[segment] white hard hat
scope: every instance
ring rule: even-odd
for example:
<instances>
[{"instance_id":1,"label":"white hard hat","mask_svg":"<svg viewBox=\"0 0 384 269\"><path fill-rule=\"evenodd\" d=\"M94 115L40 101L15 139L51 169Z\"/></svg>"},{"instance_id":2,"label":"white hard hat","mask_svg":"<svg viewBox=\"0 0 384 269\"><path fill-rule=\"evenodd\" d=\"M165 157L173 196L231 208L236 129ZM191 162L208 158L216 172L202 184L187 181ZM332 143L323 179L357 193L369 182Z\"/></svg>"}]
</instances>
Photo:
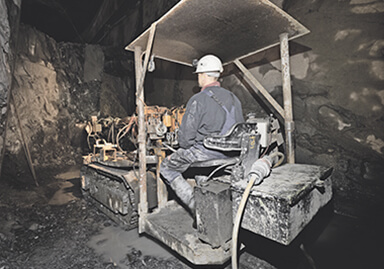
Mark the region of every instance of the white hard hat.
<instances>
[{"instance_id":1,"label":"white hard hat","mask_svg":"<svg viewBox=\"0 0 384 269\"><path fill-rule=\"evenodd\" d=\"M195 73L206 73L219 72L219 73L223 72L223 68L221 60L216 56L212 55L207 55L203 57L197 62L196 69Z\"/></svg>"}]
</instances>

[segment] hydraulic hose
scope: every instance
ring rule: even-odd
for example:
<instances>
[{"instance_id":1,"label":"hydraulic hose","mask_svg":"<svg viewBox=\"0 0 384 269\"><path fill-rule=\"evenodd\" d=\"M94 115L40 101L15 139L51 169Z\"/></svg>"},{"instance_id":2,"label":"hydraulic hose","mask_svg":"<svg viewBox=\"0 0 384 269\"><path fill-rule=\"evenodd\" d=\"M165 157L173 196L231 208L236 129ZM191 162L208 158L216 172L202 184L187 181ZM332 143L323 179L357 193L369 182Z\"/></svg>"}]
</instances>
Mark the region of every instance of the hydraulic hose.
<instances>
[{"instance_id":1,"label":"hydraulic hose","mask_svg":"<svg viewBox=\"0 0 384 269\"><path fill-rule=\"evenodd\" d=\"M244 192L235 218L233 230L232 235L232 251L231 249L232 254L231 258L232 262L232 269L238 269L237 259L238 237L241 221L245 206L250 194L251 189L255 183L260 184L262 181L270 172L271 167L275 168L282 163L284 159L284 155L280 152L275 152L270 155L256 161L252 168L250 173L247 177L249 178L249 182ZM273 160L279 155L280 158L273 167Z\"/></svg>"},{"instance_id":2,"label":"hydraulic hose","mask_svg":"<svg viewBox=\"0 0 384 269\"><path fill-rule=\"evenodd\" d=\"M165 146L165 147L173 152L176 152L176 150L167 144L165 143L161 144L164 146Z\"/></svg>"},{"instance_id":3,"label":"hydraulic hose","mask_svg":"<svg viewBox=\"0 0 384 269\"><path fill-rule=\"evenodd\" d=\"M232 258L231 256L232 262L232 269L236 269L238 268L237 263L237 247L239 230L241 222L241 218L252 187L256 180L258 176L254 175L255 176L252 176L244 192L237 212L234 224L232 236Z\"/></svg>"},{"instance_id":4,"label":"hydraulic hose","mask_svg":"<svg viewBox=\"0 0 384 269\"><path fill-rule=\"evenodd\" d=\"M269 156L272 158L276 157L276 156L280 157L278 161L277 161L272 168L276 168L277 167L283 163L285 157L283 153L279 152L274 152L276 153L273 153Z\"/></svg>"}]
</instances>

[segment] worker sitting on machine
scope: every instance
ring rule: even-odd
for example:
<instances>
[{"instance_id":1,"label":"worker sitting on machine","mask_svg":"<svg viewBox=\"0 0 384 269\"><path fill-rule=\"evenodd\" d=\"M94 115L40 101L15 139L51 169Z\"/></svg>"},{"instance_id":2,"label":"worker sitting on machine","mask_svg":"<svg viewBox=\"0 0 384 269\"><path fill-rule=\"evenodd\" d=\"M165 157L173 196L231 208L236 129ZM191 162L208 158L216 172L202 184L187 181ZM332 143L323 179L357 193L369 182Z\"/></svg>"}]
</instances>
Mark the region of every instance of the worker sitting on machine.
<instances>
[{"instance_id":1,"label":"worker sitting on machine","mask_svg":"<svg viewBox=\"0 0 384 269\"><path fill-rule=\"evenodd\" d=\"M231 92L221 87L218 80L223 70L221 59L213 55L206 55L197 62L195 74L198 73L198 81L201 91L190 98L186 107L186 111L181 124L178 135L180 148L175 152L163 160L160 171L166 182L171 187L182 202L190 209L192 214L195 215L195 201L193 187L183 178L182 173L186 171L193 163L205 161L213 159L223 159L229 157L222 152L206 148L203 144L204 137L214 134L224 134L236 123L244 122L241 103L237 97Z\"/></svg>"}]
</instances>

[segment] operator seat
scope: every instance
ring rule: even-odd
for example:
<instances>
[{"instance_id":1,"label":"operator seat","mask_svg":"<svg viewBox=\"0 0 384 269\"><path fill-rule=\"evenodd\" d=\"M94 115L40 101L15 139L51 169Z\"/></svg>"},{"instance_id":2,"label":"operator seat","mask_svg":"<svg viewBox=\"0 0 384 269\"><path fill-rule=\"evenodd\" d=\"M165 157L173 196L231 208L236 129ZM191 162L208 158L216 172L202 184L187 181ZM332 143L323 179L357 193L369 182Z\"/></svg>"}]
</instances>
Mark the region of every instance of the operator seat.
<instances>
[{"instance_id":1,"label":"operator seat","mask_svg":"<svg viewBox=\"0 0 384 269\"><path fill-rule=\"evenodd\" d=\"M204 146L210 149L216 150L224 152L228 152L235 153L237 156L220 159L215 159L193 163L190 167L195 168L220 167L224 168L225 167L231 166L239 163L246 159L252 158L252 161L256 161L258 157L259 147L257 132L256 131L257 127L255 123L244 122L242 123L238 123L233 125L227 133L223 135L218 135L214 134L209 136L204 139ZM249 150L249 143L251 135L256 136L256 140L254 145L253 150Z\"/></svg>"}]
</instances>

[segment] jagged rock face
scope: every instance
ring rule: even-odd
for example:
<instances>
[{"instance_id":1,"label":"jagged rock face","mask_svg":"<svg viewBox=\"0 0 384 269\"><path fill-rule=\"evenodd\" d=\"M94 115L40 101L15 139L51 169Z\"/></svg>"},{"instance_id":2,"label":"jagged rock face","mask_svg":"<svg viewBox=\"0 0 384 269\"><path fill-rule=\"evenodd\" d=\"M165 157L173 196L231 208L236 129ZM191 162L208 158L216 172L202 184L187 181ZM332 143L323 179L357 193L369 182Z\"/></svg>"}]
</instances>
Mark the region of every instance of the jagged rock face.
<instances>
[{"instance_id":1,"label":"jagged rock face","mask_svg":"<svg viewBox=\"0 0 384 269\"><path fill-rule=\"evenodd\" d=\"M285 7L288 13L310 29L311 33L290 43L292 57L290 58L296 140L296 162L330 166L334 168L333 179L335 207L337 211L354 215L371 213L384 205L384 93L384 63L383 59L384 37L382 29L384 6L382 2L374 1L338 1L327 0L323 1L285 1ZM279 57L272 49L260 55L246 60L251 71L280 103L282 99L280 62L274 59ZM245 98L246 94L240 94L245 111L258 108L253 97ZM236 77L232 76L225 79L226 86L239 92L239 83Z\"/></svg>"},{"instance_id":2,"label":"jagged rock face","mask_svg":"<svg viewBox=\"0 0 384 269\"><path fill-rule=\"evenodd\" d=\"M310 29L312 33L299 40L300 44L310 47L310 51L294 57L295 70L301 70L301 77L293 73L294 100L297 123L297 151L298 161L329 165L335 167L334 180L335 204L338 210L356 215L370 213L384 205L384 104L383 85L384 63L383 59L384 37L382 29L384 6L382 2L361 0L343 1L331 1L327 0L299 6L292 3L287 10Z\"/></svg>"},{"instance_id":3,"label":"jagged rock face","mask_svg":"<svg viewBox=\"0 0 384 269\"><path fill-rule=\"evenodd\" d=\"M57 43L52 39L44 34L28 26L21 26L18 53L14 75L13 99L10 116L8 120L6 151L3 174L13 177L28 177L29 172L24 151L24 143L28 146L34 168L38 170L47 169L59 169L69 166L81 164L83 150L86 146L85 139L84 122L90 119L91 115L125 117L134 110L133 99L129 94L134 92L130 88L132 84L129 71L120 77L104 72L105 55L109 50L96 45L86 45L66 43ZM125 61L133 63L127 55ZM120 62L124 59L120 57Z\"/></svg>"},{"instance_id":4,"label":"jagged rock face","mask_svg":"<svg viewBox=\"0 0 384 269\"><path fill-rule=\"evenodd\" d=\"M3 158L6 123L7 115L9 110L8 107L9 95L12 83L12 74L14 66L15 52L15 46L18 30L18 23L20 12L21 0L1 0L0 3L0 175L1 173L1 165Z\"/></svg>"}]
</instances>

